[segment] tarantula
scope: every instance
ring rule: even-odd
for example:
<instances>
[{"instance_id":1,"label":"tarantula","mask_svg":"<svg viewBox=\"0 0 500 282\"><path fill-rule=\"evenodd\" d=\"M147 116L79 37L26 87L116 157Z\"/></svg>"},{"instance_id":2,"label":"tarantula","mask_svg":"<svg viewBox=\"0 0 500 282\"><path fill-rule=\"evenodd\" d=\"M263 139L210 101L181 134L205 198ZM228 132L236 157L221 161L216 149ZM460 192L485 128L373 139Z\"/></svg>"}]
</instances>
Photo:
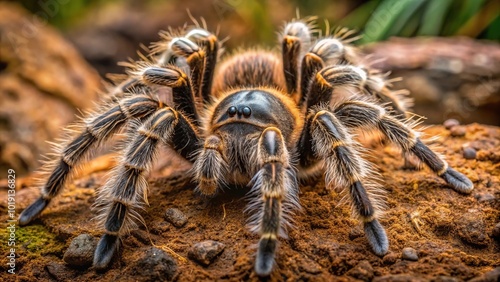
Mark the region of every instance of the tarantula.
<instances>
[{"instance_id":1,"label":"tarantula","mask_svg":"<svg viewBox=\"0 0 500 282\"><path fill-rule=\"evenodd\" d=\"M137 210L147 202L147 177L161 144L166 144L193 164L192 174L201 195L213 196L225 185L249 185L250 203L247 210L251 213L249 224L252 230L260 235L254 270L259 276L267 276L272 272L279 236L284 236L292 212L299 207L299 180L324 173L326 185L347 191L355 215L363 222L366 237L374 253L381 256L387 253L389 245L385 230L378 220L382 204L380 182L371 164L364 159L364 149L354 136L357 130L378 130L390 141L401 148L404 153L420 160L458 192L470 193L474 186L467 177L448 166L444 159L426 146L408 118L404 102L397 91L390 90L390 81L364 63L358 51L348 44L354 40L351 30L340 29L333 35L322 36L314 27L314 20L296 20L286 23L281 36L281 58L273 52L259 49L242 51L228 57L215 69L222 44L216 36L197 24L182 31L163 33L164 41L155 45L149 57L142 56L143 61L130 64L129 77L112 90L112 98L93 115L85 119L79 133L63 145L52 165L47 166L48 176L42 187L42 195L20 214L19 225L26 225L39 215L59 193L78 165L92 149L127 125L127 141L121 153L121 160L105 185L99 192L97 204L105 231L96 249L93 264L96 269L106 269L119 245L120 237L141 218ZM171 89L173 103L167 105L155 96L164 87Z\"/></svg>"}]
</instances>

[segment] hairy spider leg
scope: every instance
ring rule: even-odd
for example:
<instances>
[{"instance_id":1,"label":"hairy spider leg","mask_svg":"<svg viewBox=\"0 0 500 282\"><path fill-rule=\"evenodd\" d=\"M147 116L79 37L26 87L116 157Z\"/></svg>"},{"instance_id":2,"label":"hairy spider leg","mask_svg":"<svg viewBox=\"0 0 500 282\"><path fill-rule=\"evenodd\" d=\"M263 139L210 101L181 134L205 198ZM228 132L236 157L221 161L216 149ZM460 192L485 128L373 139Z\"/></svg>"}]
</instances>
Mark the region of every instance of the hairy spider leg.
<instances>
[{"instance_id":1,"label":"hairy spider leg","mask_svg":"<svg viewBox=\"0 0 500 282\"><path fill-rule=\"evenodd\" d=\"M294 21L286 24L283 30L282 41L282 54L283 68L287 93L290 95L296 95L298 91L300 63L301 54L306 52L304 51L308 49L311 42L311 33L310 29L312 26L312 22Z\"/></svg>"},{"instance_id":2,"label":"hairy spider leg","mask_svg":"<svg viewBox=\"0 0 500 282\"><path fill-rule=\"evenodd\" d=\"M434 172L443 179L455 190L460 193L469 194L473 188L473 183L464 175L450 167L448 165L443 156L437 154L427 147L419 137L419 132L414 130L410 126L391 115L382 107L374 103L367 101L350 101L339 105L334 110L335 114L347 126L351 128L358 128L377 129L383 133L389 140L399 146L404 152L408 152L413 154L430 168Z\"/></svg>"},{"instance_id":3,"label":"hairy spider leg","mask_svg":"<svg viewBox=\"0 0 500 282\"><path fill-rule=\"evenodd\" d=\"M146 95L137 95L122 100L118 103L114 103L100 110L101 114L96 114L88 118L84 121L81 129L79 135L60 148L56 154L59 157L51 163L44 165L47 171L48 177L42 188L40 198L24 210L19 217L19 224L22 226L28 224L44 210L52 199L60 193L66 182L72 175L78 165L82 162L92 149L112 135L125 125L129 120L137 118L143 118L149 116L161 106L159 102Z\"/></svg>"},{"instance_id":4,"label":"hairy spider leg","mask_svg":"<svg viewBox=\"0 0 500 282\"><path fill-rule=\"evenodd\" d=\"M196 94L201 97L205 105L211 101L211 97L212 83L216 65L218 58L218 53L220 49L220 43L215 35L203 29L195 28L187 33L185 37L194 41L203 48L206 54L201 82L201 87L199 93Z\"/></svg>"},{"instance_id":5,"label":"hairy spider leg","mask_svg":"<svg viewBox=\"0 0 500 282\"><path fill-rule=\"evenodd\" d=\"M350 111L345 111L343 116L339 116L342 121L348 126L353 127L362 127L370 129L378 129L392 142L397 145L405 152L412 153L425 164L431 168L431 170L441 177L454 189L459 192L468 193L473 189L473 184L469 179L460 173L449 167L443 157L436 154L431 150L420 140L418 132L414 130L407 124L387 112L383 107L371 102L358 101L357 104L352 103L339 107L335 112L336 116L340 113L339 109L351 105ZM315 95L310 95L308 101L308 106L315 105L320 105L330 100L330 96L334 87L338 85L355 84L357 81L366 79L365 73L358 68L350 66L332 67L326 67L317 74L311 86L311 92Z\"/></svg>"},{"instance_id":6,"label":"hairy spider leg","mask_svg":"<svg viewBox=\"0 0 500 282\"><path fill-rule=\"evenodd\" d=\"M113 170L113 175L101 191L96 206L101 209L101 214L97 218L104 222L105 233L99 242L95 251L93 264L96 269L105 269L109 264L119 245L119 237L133 225L135 220L142 220L140 214L135 210L147 203L147 182L146 177L155 160L160 144L165 144L169 145L176 144L174 140L190 140L189 144L183 144L182 150L177 146L172 146L178 152L189 160L194 160L193 154L198 148L199 139L193 125L180 113L171 108L162 108L149 117L130 138L129 144L125 149L120 164Z\"/></svg>"},{"instance_id":7,"label":"hairy spider leg","mask_svg":"<svg viewBox=\"0 0 500 282\"><path fill-rule=\"evenodd\" d=\"M309 116L314 150L317 156L325 161L325 181L328 186L334 185L336 187L342 189L348 189L354 214L358 216L364 223L365 234L374 252L378 255L383 255L387 253L389 246L387 236L384 229L377 219L383 204L381 197L383 191L379 186L376 180L377 175L369 163L363 159L361 145L356 142L338 117L326 110L320 110Z\"/></svg>"},{"instance_id":8,"label":"hairy spider leg","mask_svg":"<svg viewBox=\"0 0 500 282\"><path fill-rule=\"evenodd\" d=\"M261 168L252 180L253 186L251 192L254 200L249 206L249 208L259 210L249 218L249 222L258 229L260 237L255 265L255 272L261 276L267 276L271 273L274 264L279 235L284 236L286 232L282 229L286 224L286 212L290 210L285 205L290 205L295 209L298 205L297 195L298 193L298 185L296 179L295 173L290 167L289 158L284 139L279 129L274 127L268 127L262 133L258 142L257 153L259 160L259 164Z\"/></svg>"}]
</instances>

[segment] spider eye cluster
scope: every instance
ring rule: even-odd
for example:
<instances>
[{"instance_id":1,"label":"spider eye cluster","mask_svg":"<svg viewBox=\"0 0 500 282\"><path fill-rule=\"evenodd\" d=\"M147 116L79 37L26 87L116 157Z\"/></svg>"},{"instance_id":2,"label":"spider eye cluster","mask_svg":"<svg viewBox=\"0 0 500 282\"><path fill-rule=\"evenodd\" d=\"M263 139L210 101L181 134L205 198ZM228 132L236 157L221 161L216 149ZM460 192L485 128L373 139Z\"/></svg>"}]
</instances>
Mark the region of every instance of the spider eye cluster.
<instances>
[{"instance_id":1,"label":"spider eye cluster","mask_svg":"<svg viewBox=\"0 0 500 282\"><path fill-rule=\"evenodd\" d=\"M248 117L250 116L252 112L250 107L246 106L239 107L239 110L237 107L233 106L232 106L228 108L227 112L230 117L234 116L238 113L239 115L243 115L244 117Z\"/></svg>"}]
</instances>

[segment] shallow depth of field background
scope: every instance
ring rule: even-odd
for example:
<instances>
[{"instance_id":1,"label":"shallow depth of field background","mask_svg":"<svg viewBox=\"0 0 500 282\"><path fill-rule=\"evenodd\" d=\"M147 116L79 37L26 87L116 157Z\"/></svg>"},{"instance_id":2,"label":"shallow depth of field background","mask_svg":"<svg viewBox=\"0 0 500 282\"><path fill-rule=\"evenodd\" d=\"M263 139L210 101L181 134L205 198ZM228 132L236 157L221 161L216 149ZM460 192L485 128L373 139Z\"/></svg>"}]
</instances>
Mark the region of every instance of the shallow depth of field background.
<instances>
[{"instance_id":1,"label":"shallow depth of field background","mask_svg":"<svg viewBox=\"0 0 500 282\"><path fill-rule=\"evenodd\" d=\"M321 29L325 26L324 21L329 21L332 26L345 26L359 31L364 37L356 43L363 44L385 40L393 36L409 37L422 36L461 36L500 41L500 2L492 0L337 0L330 1L280 0L275 1L263 0L210 0L204 1L182 0L113 0L109 1L97 0L41 0L37 1L21 0L22 5L41 18L62 31L79 46L84 45L90 47L100 39L108 44L107 51L91 48L84 53L103 51L100 58L113 55L119 60L133 54L139 42L147 44L158 39L157 31L171 26L175 27L191 22L188 16L187 10L198 20L203 17L214 32L219 26L221 37L231 36L226 45L230 48L259 44L269 46L276 44L276 32L286 21L296 17L297 11L303 16L318 16ZM88 59L99 58L99 54L87 54L95 56ZM87 39L86 43L80 42ZM112 40L117 40L113 45Z\"/></svg>"},{"instance_id":2,"label":"shallow depth of field background","mask_svg":"<svg viewBox=\"0 0 500 282\"><path fill-rule=\"evenodd\" d=\"M148 45L158 39L157 31L192 23L188 15L188 11L198 20L203 17L212 31L219 30L220 38L229 38L225 45L229 52L241 46L277 46L277 33L286 21L296 17L298 10L301 17L314 15L318 17L319 28L325 29L325 21L329 22L331 27L343 26L357 30L363 37L355 44L364 45L387 40L392 37L426 38L431 37L459 38L463 37L500 42L500 2L493 0L344 0L325 1L281 0L276 1L212 0L204 1L182 0L146 0L111 1L93 0L46 0L34 1L22 0L22 5L61 31L99 72L103 76L108 73L120 73L124 70L115 64L130 57L137 58L135 54L140 44ZM468 122L476 121L491 124L500 124L500 118L485 113L494 109L478 110L483 106L499 99L486 97L495 92L498 97L498 70L486 67L473 73L483 72L479 76L471 78L465 73L464 77L476 83L465 90L469 94L459 93L416 93L417 100L416 112L429 117L428 123L438 123L450 118L455 118ZM403 64L409 59L407 54L402 54L400 61L381 68L387 70L424 67L438 70L438 76L431 74L431 80L423 84L441 83L435 92L448 92L448 87L444 81L448 79L446 72L443 78L441 58L433 58L432 49L435 44L428 42L424 45L430 57L419 59L418 66ZM466 61L490 61L494 59L479 57L469 58L467 52L492 52L471 45L464 55L456 51L465 43L448 42L446 47L440 47L448 55ZM419 101L437 104L453 109L438 117L434 114L438 109L427 110L419 107ZM382 57L394 55L394 51L382 49L382 53L376 52ZM452 69L457 63L450 59L445 65L444 70ZM420 86L413 87L404 84L398 86L419 91ZM406 47L407 53L418 57L422 52L410 52ZM464 62L464 69L470 69L469 64ZM462 83L452 79L451 85ZM397 71L396 75L407 75ZM499 58L498 51L493 57ZM475 117L476 110L481 113Z\"/></svg>"}]
</instances>

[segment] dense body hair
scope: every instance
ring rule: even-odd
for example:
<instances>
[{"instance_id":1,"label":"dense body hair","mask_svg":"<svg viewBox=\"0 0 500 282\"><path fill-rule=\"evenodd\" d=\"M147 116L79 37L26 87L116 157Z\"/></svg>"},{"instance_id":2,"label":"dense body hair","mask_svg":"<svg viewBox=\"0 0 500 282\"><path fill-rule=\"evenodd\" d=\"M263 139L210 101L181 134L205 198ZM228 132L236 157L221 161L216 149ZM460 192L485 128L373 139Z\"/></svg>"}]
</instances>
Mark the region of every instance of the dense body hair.
<instances>
[{"instance_id":1,"label":"dense body hair","mask_svg":"<svg viewBox=\"0 0 500 282\"><path fill-rule=\"evenodd\" d=\"M229 90L236 89L244 89L260 87L275 88L273 89L285 90L285 82L282 74L283 70L281 62L274 52L257 49L255 50L241 50L223 61L216 70L216 74L214 78L213 95L217 97Z\"/></svg>"}]
</instances>

